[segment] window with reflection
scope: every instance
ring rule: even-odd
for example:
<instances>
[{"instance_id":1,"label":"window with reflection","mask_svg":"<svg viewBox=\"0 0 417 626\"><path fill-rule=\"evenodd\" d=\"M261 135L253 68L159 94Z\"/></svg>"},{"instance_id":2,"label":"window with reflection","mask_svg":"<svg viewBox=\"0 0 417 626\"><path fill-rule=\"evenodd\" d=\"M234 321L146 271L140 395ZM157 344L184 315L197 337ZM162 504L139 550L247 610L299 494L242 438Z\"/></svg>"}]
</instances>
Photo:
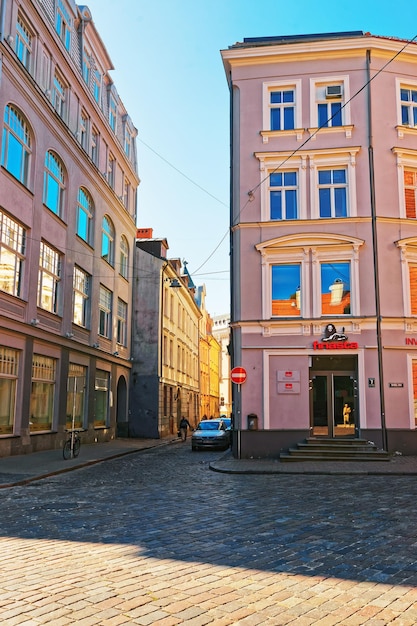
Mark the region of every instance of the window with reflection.
<instances>
[{"instance_id":1,"label":"window with reflection","mask_svg":"<svg viewBox=\"0 0 417 626\"><path fill-rule=\"evenodd\" d=\"M89 327L89 318L90 308L89 304L90 300L90 276L79 267L74 267L73 288L73 311L72 322L85 328Z\"/></svg>"},{"instance_id":2,"label":"window with reflection","mask_svg":"<svg viewBox=\"0 0 417 626\"><path fill-rule=\"evenodd\" d=\"M301 312L301 264L281 264L272 266L272 316L300 316Z\"/></svg>"},{"instance_id":3,"label":"window with reflection","mask_svg":"<svg viewBox=\"0 0 417 626\"><path fill-rule=\"evenodd\" d=\"M22 113L18 109L8 104L5 108L2 141L1 164L18 180L27 187L28 185L30 160L31 156L31 132L27 123Z\"/></svg>"},{"instance_id":4,"label":"window with reflection","mask_svg":"<svg viewBox=\"0 0 417 626\"><path fill-rule=\"evenodd\" d=\"M0 209L0 289L14 296L21 297L23 271L26 247L26 231L23 227Z\"/></svg>"},{"instance_id":5,"label":"window with reflection","mask_svg":"<svg viewBox=\"0 0 417 626\"><path fill-rule=\"evenodd\" d=\"M98 331L99 335L103 336L111 340L112 320L112 305L113 295L111 291L106 288L102 285L100 285L99 300L99 326Z\"/></svg>"},{"instance_id":6,"label":"window with reflection","mask_svg":"<svg viewBox=\"0 0 417 626\"><path fill-rule=\"evenodd\" d=\"M39 269L38 276L38 286L37 305L42 308L50 312L55 314L59 313L61 278L61 257L59 253L44 242L41 242L40 247Z\"/></svg>"},{"instance_id":7,"label":"window with reflection","mask_svg":"<svg viewBox=\"0 0 417 626\"><path fill-rule=\"evenodd\" d=\"M19 351L6 347L0 347L0 434L12 434L14 429L16 394L16 390L18 377Z\"/></svg>"},{"instance_id":8,"label":"window with reflection","mask_svg":"<svg viewBox=\"0 0 417 626\"><path fill-rule=\"evenodd\" d=\"M110 380L110 374L105 371L96 369L95 388L95 402L94 425L95 428L105 427L108 423L109 408Z\"/></svg>"},{"instance_id":9,"label":"window with reflection","mask_svg":"<svg viewBox=\"0 0 417 626\"><path fill-rule=\"evenodd\" d=\"M86 423L86 400L87 378L87 367L70 362L67 383L67 396L66 419L66 429L76 428L79 429L83 428Z\"/></svg>"},{"instance_id":10,"label":"window with reflection","mask_svg":"<svg viewBox=\"0 0 417 626\"><path fill-rule=\"evenodd\" d=\"M55 359L34 353L32 361L32 382L30 402L30 432L51 430L53 422L54 399L56 375L56 364Z\"/></svg>"},{"instance_id":11,"label":"window with reflection","mask_svg":"<svg viewBox=\"0 0 417 626\"><path fill-rule=\"evenodd\" d=\"M20 14L17 19L16 30L16 34L15 51L17 56L27 70L30 72L31 68L32 50L32 33Z\"/></svg>"},{"instance_id":12,"label":"window with reflection","mask_svg":"<svg viewBox=\"0 0 417 626\"><path fill-rule=\"evenodd\" d=\"M320 213L320 217L324 218L329 217L347 217L347 172L345 168L339 169L324 169L318 171L319 208Z\"/></svg>"},{"instance_id":13,"label":"window with reflection","mask_svg":"<svg viewBox=\"0 0 417 626\"><path fill-rule=\"evenodd\" d=\"M112 223L109 217L104 216L102 223L102 248L101 255L103 259L107 261L110 265L114 266L114 228Z\"/></svg>"},{"instance_id":14,"label":"window with reflection","mask_svg":"<svg viewBox=\"0 0 417 626\"><path fill-rule=\"evenodd\" d=\"M54 213L59 216L62 216L65 185L64 169L62 162L54 152L48 151L45 157L44 182L43 197L44 204Z\"/></svg>"},{"instance_id":15,"label":"window with reflection","mask_svg":"<svg viewBox=\"0 0 417 626\"><path fill-rule=\"evenodd\" d=\"M270 220L282 220L297 219L298 215L297 202L297 171L289 171L287 172L277 172L271 173L269 177L270 211Z\"/></svg>"},{"instance_id":16,"label":"window with reflection","mask_svg":"<svg viewBox=\"0 0 417 626\"><path fill-rule=\"evenodd\" d=\"M322 315L350 315L351 311L350 262L335 262L333 263L321 263L321 311Z\"/></svg>"},{"instance_id":17,"label":"window with reflection","mask_svg":"<svg viewBox=\"0 0 417 626\"><path fill-rule=\"evenodd\" d=\"M128 279L129 257L129 248L127 240L125 236L122 236L120 242L120 274L126 279Z\"/></svg>"},{"instance_id":18,"label":"window with reflection","mask_svg":"<svg viewBox=\"0 0 417 626\"><path fill-rule=\"evenodd\" d=\"M92 246L93 228L94 207L92 199L89 193L84 188L80 188L78 192L77 211L77 235Z\"/></svg>"}]
</instances>

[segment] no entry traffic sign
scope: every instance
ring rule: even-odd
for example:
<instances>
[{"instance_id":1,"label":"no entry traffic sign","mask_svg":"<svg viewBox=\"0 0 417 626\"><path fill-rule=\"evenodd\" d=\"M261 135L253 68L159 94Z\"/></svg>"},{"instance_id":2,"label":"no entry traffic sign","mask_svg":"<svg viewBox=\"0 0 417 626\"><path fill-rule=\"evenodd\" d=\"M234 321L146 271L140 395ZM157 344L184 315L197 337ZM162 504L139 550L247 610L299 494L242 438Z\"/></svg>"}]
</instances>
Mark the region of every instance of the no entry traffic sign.
<instances>
[{"instance_id":1,"label":"no entry traffic sign","mask_svg":"<svg viewBox=\"0 0 417 626\"><path fill-rule=\"evenodd\" d=\"M241 384L245 382L247 378L247 373L244 367L234 367L231 371L231 381L236 384Z\"/></svg>"}]
</instances>

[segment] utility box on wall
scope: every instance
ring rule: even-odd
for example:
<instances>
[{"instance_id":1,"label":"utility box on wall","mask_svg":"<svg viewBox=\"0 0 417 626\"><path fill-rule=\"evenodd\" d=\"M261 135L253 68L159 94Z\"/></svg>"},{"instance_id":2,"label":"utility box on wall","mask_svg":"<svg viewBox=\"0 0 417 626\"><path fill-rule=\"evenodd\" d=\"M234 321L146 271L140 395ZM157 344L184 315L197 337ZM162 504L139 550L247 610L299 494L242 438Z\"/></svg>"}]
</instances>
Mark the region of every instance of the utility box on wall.
<instances>
[{"instance_id":1,"label":"utility box on wall","mask_svg":"<svg viewBox=\"0 0 417 626\"><path fill-rule=\"evenodd\" d=\"M249 413L247 417L248 422L247 426L248 428L248 430L258 430L258 416L255 414L253 413Z\"/></svg>"}]
</instances>

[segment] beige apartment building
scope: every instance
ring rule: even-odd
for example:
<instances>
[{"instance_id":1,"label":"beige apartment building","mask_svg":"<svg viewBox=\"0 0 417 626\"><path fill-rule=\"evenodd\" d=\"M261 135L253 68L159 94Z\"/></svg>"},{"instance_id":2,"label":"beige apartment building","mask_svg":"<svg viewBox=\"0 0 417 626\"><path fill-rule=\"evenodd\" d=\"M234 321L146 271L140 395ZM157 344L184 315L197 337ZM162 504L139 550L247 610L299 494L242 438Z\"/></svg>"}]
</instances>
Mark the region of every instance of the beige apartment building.
<instances>
[{"instance_id":1,"label":"beige apartment building","mask_svg":"<svg viewBox=\"0 0 417 626\"><path fill-rule=\"evenodd\" d=\"M138 184L135 139L137 133L111 78L112 63L87 7L77 5L71 0L3 0L0 27L1 76L0 100L2 144L0 170L0 456L61 446L67 428L76 427L82 431L82 441L104 441L127 432L131 361L130 346L132 303L132 263L136 226L136 191Z\"/></svg>"}]
</instances>

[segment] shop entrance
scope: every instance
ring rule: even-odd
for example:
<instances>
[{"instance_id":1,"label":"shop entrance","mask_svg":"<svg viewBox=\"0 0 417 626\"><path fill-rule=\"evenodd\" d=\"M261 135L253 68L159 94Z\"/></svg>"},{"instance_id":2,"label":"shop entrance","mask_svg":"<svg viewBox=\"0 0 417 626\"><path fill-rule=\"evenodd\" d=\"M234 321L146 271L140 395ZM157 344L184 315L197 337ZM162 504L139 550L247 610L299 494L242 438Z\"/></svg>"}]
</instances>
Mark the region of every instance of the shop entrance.
<instances>
[{"instance_id":1,"label":"shop entrance","mask_svg":"<svg viewBox=\"0 0 417 626\"><path fill-rule=\"evenodd\" d=\"M332 437L354 437L356 430L359 426L359 419L357 403L358 392L357 385L357 362L356 357L313 357L312 367L310 369L310 415L312 436Z\"/></svg>"}]
</instances>

